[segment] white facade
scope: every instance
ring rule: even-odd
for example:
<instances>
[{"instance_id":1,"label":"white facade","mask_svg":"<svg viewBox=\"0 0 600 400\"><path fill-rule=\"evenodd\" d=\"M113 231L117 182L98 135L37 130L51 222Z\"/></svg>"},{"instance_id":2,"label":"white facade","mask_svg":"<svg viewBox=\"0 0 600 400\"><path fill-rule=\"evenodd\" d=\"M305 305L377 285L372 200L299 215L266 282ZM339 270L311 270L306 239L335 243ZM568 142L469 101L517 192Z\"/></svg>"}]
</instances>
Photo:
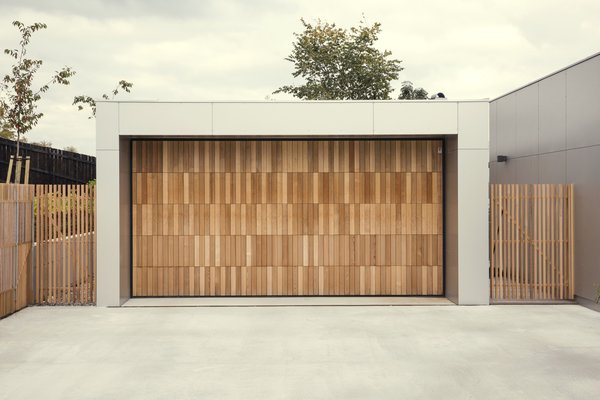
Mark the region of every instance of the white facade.
<instances>
[{"instance_id":1,"label":"white facade","mask_svg":"<svg viewBox=\"0 0 600 400\"><path fill-rule=\"evenodd\" d=\"M444 139L445 143L445 293L448 298L458 304L489 304L488 251L488 159L489 103L486 99L474 101L332 101L248 102L98 102L97 115L98 257L97 303L101 306L119 306L130 297L130 139L135 138L241 138L296 137L319 138L352 137L356 138L393 137L423 137Z\"/></svg>"}]
</instances>

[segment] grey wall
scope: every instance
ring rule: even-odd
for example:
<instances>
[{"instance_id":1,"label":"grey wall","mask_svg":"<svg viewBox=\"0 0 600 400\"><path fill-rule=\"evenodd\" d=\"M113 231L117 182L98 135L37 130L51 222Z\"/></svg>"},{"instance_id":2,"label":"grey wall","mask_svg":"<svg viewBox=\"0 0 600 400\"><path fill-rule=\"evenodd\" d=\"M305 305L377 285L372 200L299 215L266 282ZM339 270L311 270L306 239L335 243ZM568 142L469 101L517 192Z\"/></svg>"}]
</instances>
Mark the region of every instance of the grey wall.
<instances>
[{"instance_id":1,"label":"grey wall","mask_svg":"<svg viewBox=\"0 0 600 400\"><path fill-rule=\"evenodd\" d=\"M590 58L497 99L490 104L490 183L575 183L575 294L589 300L595 298L595 285L600 282L600 247L597 242L600 237L600 151L600 54ZM496 155L506 155L510 159L505 163L496 163Z\"/></svg>"},{"instance_id":2,"label":"grey wall","mask_svg":"<svg viewBox=\"0 0 600 400\"><path fill-rule=\"evenodd\" d=\"M445 137L445 148L444 169L445 179L444 183L445 197L444 219L445 261L444 265L445 273L445 294L448 299L455 303L459 304L459 284L458 231L459 227L458 202L458 151L457 153L458 139L455 137Z\"/></svg>"},{"instance_id":3,"label":"grey wall","mask_svg":"<svg viewBox=\"0 0 600 400\"><path fill-rule=\"evenodd\" d=\"M119 238L119 243L121 247L120 253L119 264L120 284L119 282L120 304L122 304L130 298L131 278L131 222L131 185L130 181L131 177L131 142L130 138L119 137L119 142Z\"/></svg>"}]
</instances>

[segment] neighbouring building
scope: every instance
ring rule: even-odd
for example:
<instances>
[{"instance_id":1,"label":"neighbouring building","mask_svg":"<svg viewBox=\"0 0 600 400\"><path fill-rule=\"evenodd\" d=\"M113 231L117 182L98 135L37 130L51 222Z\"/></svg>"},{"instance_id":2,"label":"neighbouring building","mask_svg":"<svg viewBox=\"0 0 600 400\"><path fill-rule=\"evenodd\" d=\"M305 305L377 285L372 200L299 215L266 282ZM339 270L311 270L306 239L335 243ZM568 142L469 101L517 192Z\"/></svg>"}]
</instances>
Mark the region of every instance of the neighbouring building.
<instances>
[{"instance_id":1,"label":"neighbouring building","mask_svg":"<svg viewBox=\"0 0 600 400\"><path fill-rule=\"evenodd\" d=\"M490 106L490 183L573 183L575 196L575 294L578 302L599 309L595 301L600 283L600 247L597 242L600 237L600 121L600 57L599 53L492 100ZM507 162L498 162L498 156L506 156Z\"/></svg>"}]
</instances>

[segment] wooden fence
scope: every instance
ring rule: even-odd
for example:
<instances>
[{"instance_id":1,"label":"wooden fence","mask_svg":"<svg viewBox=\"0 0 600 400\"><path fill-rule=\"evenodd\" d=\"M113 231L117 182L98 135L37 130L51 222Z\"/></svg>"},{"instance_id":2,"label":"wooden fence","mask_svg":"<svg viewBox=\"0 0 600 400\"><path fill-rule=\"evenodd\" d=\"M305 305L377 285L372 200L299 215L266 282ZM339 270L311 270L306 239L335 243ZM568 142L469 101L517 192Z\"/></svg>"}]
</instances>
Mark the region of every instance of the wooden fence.
<instances>
[{"instance_id":1,"label":"wooden fence","mask_svg":"<svg viewBox=\"0 0 600 400\"><path fill-rule=\"evenodd\" d=\"M574 226L573 185L542 184L519 185L515 184L492 184L490 189L490 293L492 301L570 300L574 298Z\"/></svg>"},{"instance_id":2,"label":"wooden fence","mask_svg":"<svg viewBox=\"0 0 600 400\"><path fill-rule=\"evenodd\" d=\"M26 185L0 184L0 270L0 318L24 307L28 304L90 304L96 301L96 282L95 187L88 185Z\"/></svg>"},{"instance_id":3,"label":"wooden fence","mask_svg":"<svg viewBox=\"0 0 600 400\"><path fill-rule=\"evenodd\" d=\"M84 184L96 178L96 161L95 157L87 155L49 147L45 147L29 143L21 143L20 151L20 155L24 157L29 156L31 161L29 180L30 184ZM10 157L10 156L16 153L16 142L11 140L0 138L0 180L5 183Z\"/></svg>"},{"instance_id":4,"label":"wooden fence","mask_svg":"<svg viewBox=\"0 0 600 400\"><path fill-rule=\"evenodd\" d=\"M29 289L27 275L32 262L34 187L29 185L12 185L0 184L0 317L10 314L27 306L29 298Z\"/></svg>"},{"instance_id":5,"label":"wooden fence","mask_svg":"<svg viewBox=\"0 0 600 400\"><path fill-rule=\"evenodd\" d=\"M96 256L95 235L95 187L87 185L36 185L35 240L35 260L32 277L33 300L35 304L86 304L95 302L95 260Z\"/></svg>"}]
</instances>

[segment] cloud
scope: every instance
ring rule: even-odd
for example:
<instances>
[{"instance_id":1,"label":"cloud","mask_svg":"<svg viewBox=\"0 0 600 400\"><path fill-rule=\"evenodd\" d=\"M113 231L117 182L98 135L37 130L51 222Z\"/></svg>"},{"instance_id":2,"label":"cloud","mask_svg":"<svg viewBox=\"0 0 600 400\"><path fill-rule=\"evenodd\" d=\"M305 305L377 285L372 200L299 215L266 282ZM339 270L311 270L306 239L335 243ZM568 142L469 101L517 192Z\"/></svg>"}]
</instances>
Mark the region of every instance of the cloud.
<instances>
[{"instance_id":1,"label":"cloud","mask_svg":"<svg viewBox=\"0 0 600 400\"><path fill-rule=\"evenodd\" d=\"M84 1L74 0L45 1L41 0L7 0L3 3L2 8L9 11L19 11L24 9L34 12L61 16L68 15L73 15L85 17L91 19L118 18L125 18L151 16L157 16L165 18L185 18L193 16L210 14L216 2L210 1L179 0L175 3L158 0L88 0Z\"/></svg>"},{"instance_id":2,"label":"cloud","mask_svg":"<svg viewBox=\"0 0 600 400\"><path fill-rule=\"evenodd\" d=\"M339 1L215 0L166 2L157 0L52 0L3 0L0 7L0 48L12 47L17 43L18 33L9 25L15 18L27 23L42 21L48 24L48 30L37 33L33 40L30 54L45 61L40 78L65 65L71 66L78 72L71 86L52 89L39 105L45 116L30 135L31 140L49 140L59 147L73 145L83 152L95 153L95 124L71 105L73 96L80 94L98 96L111 90L120 78L134 82L133 93L119 98L147 100L262 100L279 86L292 82L292 65L283 59L289 54L294 32L301 30L300 17L312 20L319 18L348 27L357 24L363 13L368 22L380 21L383 29L378 46L392 51L394 57L402 59L405 69L395 87L403 80L410 80L432 92L443 91L449 98L473 98L494 97L600 50L600 2L579 0L576 5L554 0L506 1L444 0L413 1L405 0ZM6 68L8 59L0 55L0 72Z\"/></svg>"}]
</instances>

